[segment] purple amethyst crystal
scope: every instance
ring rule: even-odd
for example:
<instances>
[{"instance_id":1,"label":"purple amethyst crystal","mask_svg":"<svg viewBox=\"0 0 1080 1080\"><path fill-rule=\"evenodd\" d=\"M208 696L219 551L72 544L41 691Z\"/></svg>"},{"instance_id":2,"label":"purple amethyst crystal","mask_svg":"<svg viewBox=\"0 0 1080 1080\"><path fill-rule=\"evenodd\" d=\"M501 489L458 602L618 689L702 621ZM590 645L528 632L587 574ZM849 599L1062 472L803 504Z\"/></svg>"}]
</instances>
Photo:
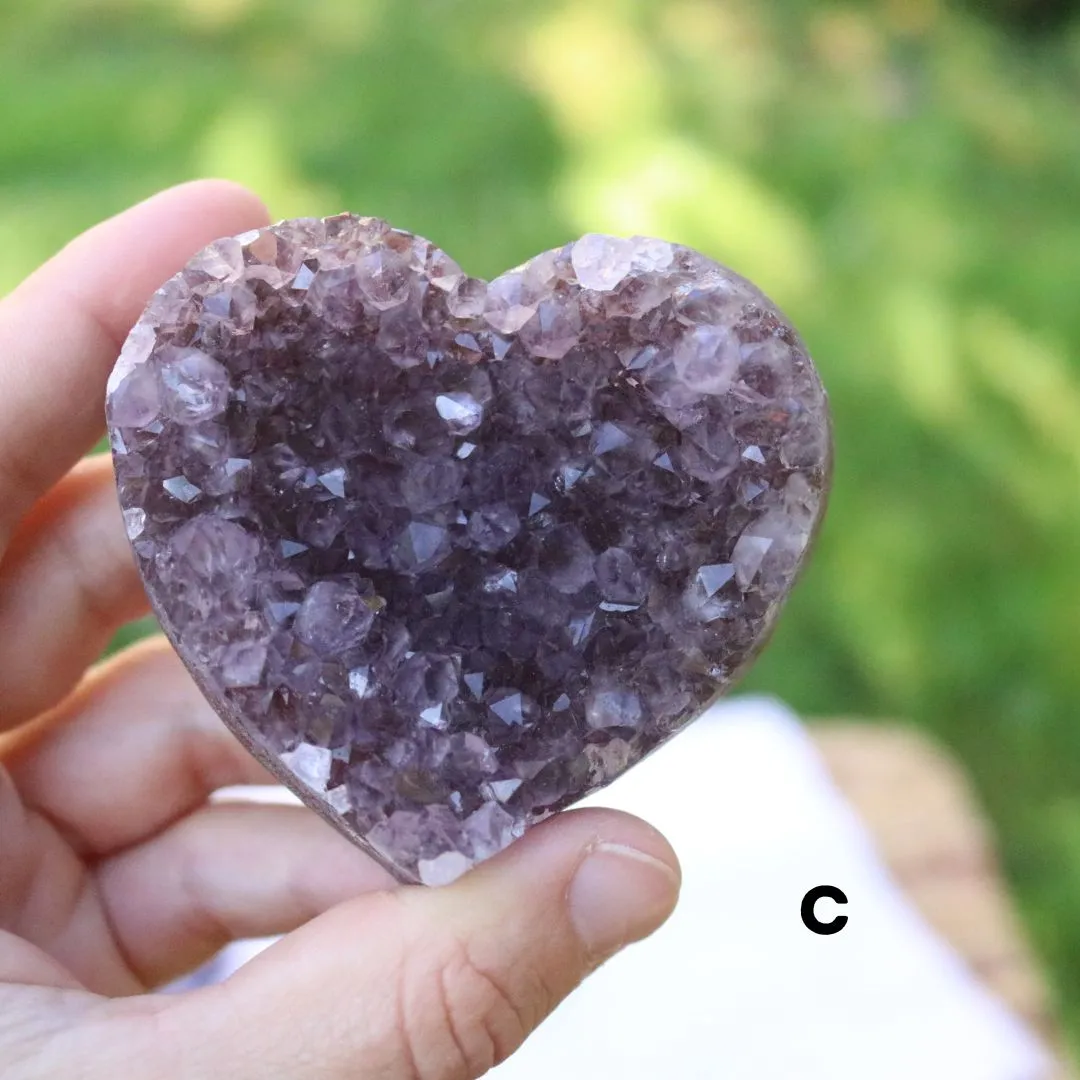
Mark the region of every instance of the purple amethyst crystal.
<instances>
[{"instance_id":1,"label":"purple amethyst crystal","mask_svg":"<svg viewBox=\"0 0 1080 1080\"><path fill-rule=\"evenodd\" d=\"M376 220L346 216L288 222L211 245L157 293L126 343L109 383L107 408L122 508L138 564L164 630L216 709L244 743L298 794L405 881L445 882L506 846L526 828L612 780L674 734L735 679L761 648L806 556L823 511L829 478L830 440L825 392L800 340L776 308L748 282L691 250L655 240L588 236L484 284L427 242Z\"/></svg>"}]
</instances>

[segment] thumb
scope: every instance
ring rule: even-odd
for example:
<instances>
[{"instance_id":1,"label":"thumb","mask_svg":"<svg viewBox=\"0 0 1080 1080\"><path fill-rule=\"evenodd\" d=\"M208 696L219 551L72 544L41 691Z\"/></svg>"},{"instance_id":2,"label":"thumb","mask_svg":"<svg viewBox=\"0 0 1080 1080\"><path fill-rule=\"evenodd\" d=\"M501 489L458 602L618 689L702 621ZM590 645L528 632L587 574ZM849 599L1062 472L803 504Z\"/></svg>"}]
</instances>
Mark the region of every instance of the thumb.
<instances>
[{"instance_id":1,"label":"thumb","mask_svg":"<svg viewBox=\"0 0 1080 1080\"><path fill-rule=\"evenodd\" d=\"M653 932L673 910L679 887L678 861L667 842L645 822L613 811L583 810L560 815L539 826L505 852L450 886L428 889L413 887L366 895L335 908L270 948L222 985L190 996L176 1008L189 1013L177 1029L187 1033L180 1054L190 1061L181 1076L227 1075L236 1080L470 1080L506 1058L587 973L622 947Z\"/></svg>"}]
</instances>

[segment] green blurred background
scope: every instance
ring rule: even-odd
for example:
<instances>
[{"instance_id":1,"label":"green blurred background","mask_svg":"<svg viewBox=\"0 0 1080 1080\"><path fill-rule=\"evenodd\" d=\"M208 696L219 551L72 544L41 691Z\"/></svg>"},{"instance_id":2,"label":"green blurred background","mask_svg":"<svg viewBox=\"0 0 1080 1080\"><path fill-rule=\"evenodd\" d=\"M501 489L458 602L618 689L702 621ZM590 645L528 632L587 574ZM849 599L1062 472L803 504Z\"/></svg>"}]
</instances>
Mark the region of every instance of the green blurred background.
<instances>
[{"instance_id":1,"label":"green blurred background","mask_svg":"<svg viewBox=\"0 0 1080 1080\"><path fill-rule=\"evenodd\" d=\"M753 278L785 307L808 339L834 400L838 464L832 510L815 562L750 684L781 694L805 713L907 719L935 733L965 761L999 830L1008 873L1075 1038L1080 1032L1080 688L1080 302L1080 33L1061 2L862 0L841 4L792 0L264 0L5 0L0 6L0 293L79 229L164 185L201 174L228 175L262 192L276 217L351 211L379 215L436 240L475 274L491 274L586 231L651 234L695 245Z\"/></svg>"}]
</instances>

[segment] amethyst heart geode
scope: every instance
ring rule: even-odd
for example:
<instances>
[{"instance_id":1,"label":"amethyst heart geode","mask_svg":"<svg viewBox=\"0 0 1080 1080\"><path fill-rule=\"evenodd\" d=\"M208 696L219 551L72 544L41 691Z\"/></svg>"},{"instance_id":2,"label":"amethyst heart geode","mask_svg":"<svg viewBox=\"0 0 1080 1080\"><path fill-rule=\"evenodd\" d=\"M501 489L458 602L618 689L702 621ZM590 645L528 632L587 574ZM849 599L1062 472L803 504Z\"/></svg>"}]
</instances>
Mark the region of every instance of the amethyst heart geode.
<instances>
[{"instance_id":1,"label":"amethyst heart geode","mask_svg":"<svg viewBox=\"0 0 1080 1080\"><path fill-rule=\"evenodd\" d=\"M588 236L487 283L469 277L441 250L378 220L345 216L289 222L213 244L156 294L126 343L109 383L107 410L122 508L135 555L161 625L215 709L244 743L300 796L405 881L444 883L502 848L529 826L609 782L679 730L734 680L760 650L806 556L825 506L831 455L826 395L801 341L772 303L748 282L690 249L654 240Z\"/></svg>"}]
</instances>

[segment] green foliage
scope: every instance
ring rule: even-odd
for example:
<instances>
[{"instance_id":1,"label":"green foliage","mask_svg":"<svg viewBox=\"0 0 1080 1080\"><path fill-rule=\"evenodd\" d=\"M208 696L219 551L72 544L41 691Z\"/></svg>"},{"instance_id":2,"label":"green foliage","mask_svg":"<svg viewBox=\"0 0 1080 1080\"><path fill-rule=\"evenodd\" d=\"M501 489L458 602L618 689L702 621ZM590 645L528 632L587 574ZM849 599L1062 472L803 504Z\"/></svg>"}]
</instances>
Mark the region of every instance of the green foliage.
<instances>
[{"instance_id":1,"label":"green foliage","mask_svg":"<svg viewBox=\"0 0 1080 1080\"><path fill-rule=\"evenodd\" d=\"M1080 213L1080 131L1076 119L1080 37L1023 44L934 0L866 0L842 7L801 0L564 0L563 4L512 0L183 0L10 0L0 11L0 289L8 287L76 230L165 184L203 173L226 174L260 189L278 217L349 210L386 216L441 243L475 273L490 274L586 230L654 233L696 245L754 278L788 309L815 353L835 404L838 467L833 505L817 558L750 684L783 695L804 712L911 719L951 745L969 766L1001 834L1006 864L1035 940L1054 973L1070 1023L1080 1022L1080 726L1072 718L1080 693L1080 359Z\"/></svg>"}]
</instances>

